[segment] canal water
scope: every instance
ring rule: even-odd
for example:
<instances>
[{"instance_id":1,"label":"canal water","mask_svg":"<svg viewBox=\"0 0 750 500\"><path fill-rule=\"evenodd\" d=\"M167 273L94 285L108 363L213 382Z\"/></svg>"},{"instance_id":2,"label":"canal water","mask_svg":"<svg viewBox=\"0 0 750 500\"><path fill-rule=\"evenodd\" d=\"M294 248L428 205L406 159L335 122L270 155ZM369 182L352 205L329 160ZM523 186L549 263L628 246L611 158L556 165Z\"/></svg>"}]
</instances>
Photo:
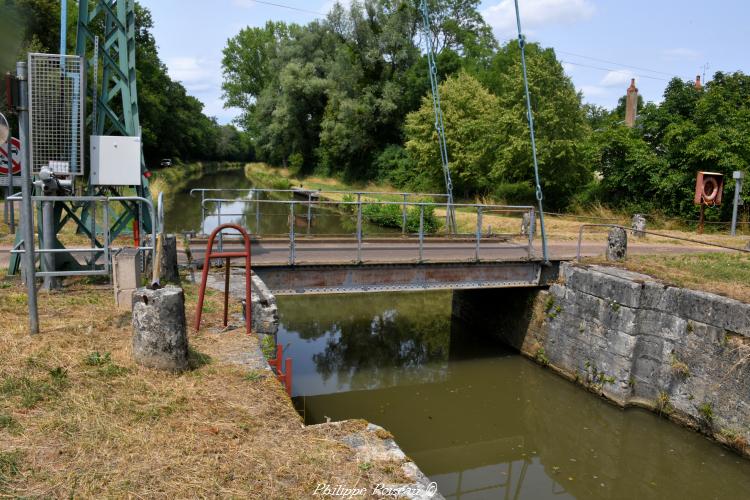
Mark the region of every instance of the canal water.
<instances>
[{"instance_id":1,"label":"canal water","mask_svg":"<svg viewBox=\"0 0 750 500\"><path fill-rule=\"evenodd\" d=\"M232 189L248 190L255 187L245 175L243 170L239 169L205 176L187 183L184 189L172 194L165 210L165 225L168 232L177 233L193 231L209 233L221 223L238 223L249 229L252 233L267 236L287 236L289 232L290 209L289 204L273 203L272 201L292 200L292 193L260 193L259 203L252 192L237 192ZM330 205L313 205L310 211L310 220L308 225L308 212L305 200L297 199L302 202L295 207L295 233L299 235L356 235L356 219L354 214L346 214ZM201 223L201 196L199 192L190 197L191 189L225 189L205 193L206 199L215 198L233 201L221 203L221 215L217 203L206 202L205 220ZM379 227L365 222L363 224L363 234L369 235L400 232L396 229Z\"/></svg>"},{"instance_id":2,"label":"canal water","mask_svg":"<svg viewBox=\"0 0 750 500\"><path fill-rule=\"evenodd\" d=\"M294 401L308 424L362 417L389 430L407 455L429 476L447 498L524 498L635 499L750 498L750 463L700 436L641 409L620 410L475 331L451 321L451 292L386 293L382 294L278 297L281 326L278 338L294 361Z\"/></svg>"}]
</instances>

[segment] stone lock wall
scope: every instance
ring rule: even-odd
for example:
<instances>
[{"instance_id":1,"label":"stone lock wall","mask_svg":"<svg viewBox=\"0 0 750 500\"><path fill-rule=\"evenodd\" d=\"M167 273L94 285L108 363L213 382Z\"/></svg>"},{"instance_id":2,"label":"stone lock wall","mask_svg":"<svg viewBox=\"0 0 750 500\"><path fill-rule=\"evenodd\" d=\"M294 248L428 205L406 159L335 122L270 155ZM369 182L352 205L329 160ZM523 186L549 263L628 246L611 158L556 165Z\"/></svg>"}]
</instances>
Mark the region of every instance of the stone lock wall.
<instances>
[{"instance_id":1,"label":"stone lock wall","mask_svg":"<svg viewBox=\"0 0 750 500\"><path fill-rule=\"evenodd\" d=\"M518 347L524 354L572 379L622 406L632 405L646 407L703 432L748 455L747 443L750 438L750 305L713 294L666 285L648 276L609 267L562 264L560 283L535 296L523 339Z\"/></svg>"}]
</instances>

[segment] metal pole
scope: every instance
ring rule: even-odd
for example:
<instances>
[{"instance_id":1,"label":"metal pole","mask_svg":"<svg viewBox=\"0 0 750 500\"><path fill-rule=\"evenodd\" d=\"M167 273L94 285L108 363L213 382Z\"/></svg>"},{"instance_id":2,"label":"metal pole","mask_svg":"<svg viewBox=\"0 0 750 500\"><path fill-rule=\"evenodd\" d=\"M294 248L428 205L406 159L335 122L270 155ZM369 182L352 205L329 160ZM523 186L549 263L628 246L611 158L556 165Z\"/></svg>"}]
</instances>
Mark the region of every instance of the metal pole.
<instances>
[{"instance_id":1,"label":"metal pole","mask_svg":"<svg viewBox=\"0 0 750 500\"><path fill-rule=\"evenodd\" d=\"M217 218L218 216L218 226L221 226L222 223L221 218L221 211L222 201L218 201ZM223 231L221 231L218 236L219 236L219 252L223 252Z\"/></svg>"},{"instance_id":2,"label":"metal pole","mask_svg":"<svg viewBox=\"0 0 750 500\"><path fill-rule=\"evenodd\" d=\"M48 201L42 202L42 218L43 238L42 245L44 249L53 249L54 245L55 235L54 202ZM50 252L42 254L43 270L47 272L52 272L56 271L55 255ZM60 282L59 278L51 276L44 276L43 288L47 290L52 290L60 287Z\"/></svg>"},{"instance_id":3,"label":"metal pole","mask_svg":"<svg viewBox=\"0 0 750 500\"><path fill-rule=\"evenodd\" d=\"M289 258L289 265L292 266L295 264L295 232L294 228L295 208L295 204L293 200L290 205L290 212L289 223L290 227L289 232L290 247Z\"/></svg>"},{"instance_id":4,"label":"metal pole","mask_svg":"<svg viewBox=\"0 0 750 500\"><path fill-rule=\"evenodd\" d=\"M408 194L404 194L403 196L402 217L402 235L406 235L407 223L407 210Z\"/></svg>"},{"instance_id":5,"label":"metal pole","mask_svg":"<svg viewBox=\"0 0 750 500\"><path fill-rule=\"evenodd\" d=\"M362 209L361 198L358 193L357 218L357 258L356 263L358 264L362 263Z\"/></svg>"},{"instance_id":6,"label":"metal pole","mask_svg":"<svg viewBox=\"0 0 750 500\"><path fill-rule=\"evenodd\" d=\"M308 197L307 216L307 232L308 236L310 234L311 222L311 218L312 214L311 211L311 207L312 193L308 193Z\"/></svg>"},{"instance_id":7,"label":"metal pole","mask_svg":"<svg viewBox=\"0 0 750 500\"><path fill-rule=\"evenodd\" d=\"M419 263L423 263L423 253L424 231L424 205L420 203L419 233L418 232L419 242Z\"/></svg>"},{"instance_id":8,"label":"metal pole","mask_svg":"<svg viewBox=\"0 0 750 500\"><path fill-rule=\"evenodd\" d=\"M534 207L530 207L528 214L529 216L528 229L527 227L528 235L528 257L532 259L533 253L533 241L535 230L535 211Z\"/></svg>"},{"instance_id":9,"label":"metal pole","mask_svg":"<svg viewBox=\"0 0 750 500\"><path fill-rule=\"evenodd\" d=\"M205 203L204 205L205 197L205 191L201 190L201 229L202 233L206 234L205 227Z\"/></svg>"},{"instance_id":10,"label":"metal pole","mask_svg":"<svg viewBox=\"0 0 750 500\"><path fill-rule=\"evenodd\" d=\"M254 195L256 202L256 232L259 236L261 234L260 217L260 202L259 197L262 193L258 190L254 190Z\"/></svg>"},{"instance_id":11,"label":"metal pole","mask_svg":"<svg viewBox=\"0 0 750 500\"><path fill-rule=\"evenodd\" d=\"M477 221L476 232L475 255L475 259L478 263L480 259L480 247L482 228L482 206L477 206Z\"/></svg>"},{"instance_id":12,"label":"metal pole","mask_svg":"<svg viewBox=\"0 0 750 500\"><path fill-rule=\"evenodd\" d=\"M533 114L532 112L525 56L525 38L522 33L518 0L514 0L515 6L518 34L519 45L521 54L522 68L527 110L527 116L529 124L535 177L536 189L536 196L539 206L539 213L542 243L543 258L545 263L549 262L544 218L543 203L543 194L540 181L535 138Z\"/></svg>"},{"instance_id":13,"label":"metal pole","mask_svg":"<svg viewBox=\"0 0 750 500\"><path fill-rule=\"evenodd\" d=\"M35 282L34 233L33 222L33 209L31 187L31 167L29 161L28 124L28 100L26 83L27 77L27 63L20 61L17 65L17 75L20 85L18 114L19 118L19 139L22 145L20 157L22 178L21 222L24 247L24 253L25 277L27 289L29 317L29 329L31 334L39 334L39 326L36 289Z\"/></svg>"},{"instance_id":14,"label":"metal pole","mask_svg":"<svg viewBox=\"0 0 750 500\"><path fill-rule=\"evenodd\" d=\"M104 266L107 271L107 275L109 275L110 261L110 253L111 243L110 238L111 238L109 221L110 219L110 209L109 200L107 199L104 203L104 209L105 219L107 222L103 224L104 244ZM152 233L152 242L155 246L156 241Z\"/></svg>"},{"instance_id":15,"label":"metal pole","mask_svg":"<svg viewBox=\"0 0 750 500\"><path fill-rule=\"evenodd\" d=\"M60 0L61 7L60 26L60 54L63 55L67 54L67 0Z\"/></svg>"},{"instance_id":16,"label":"metal pole","mask_svg":"<svg viewBox=\"0 0 750 500\"><path fill-rule=\"evenodd\" d=\"M742 188L743 172L741 171L733 171L733 177L735 180L735 186L734 199L732 219L731 232L731 236L736 236L736 228L737 222L738 210Z\"/></svg>"}]
</instances>

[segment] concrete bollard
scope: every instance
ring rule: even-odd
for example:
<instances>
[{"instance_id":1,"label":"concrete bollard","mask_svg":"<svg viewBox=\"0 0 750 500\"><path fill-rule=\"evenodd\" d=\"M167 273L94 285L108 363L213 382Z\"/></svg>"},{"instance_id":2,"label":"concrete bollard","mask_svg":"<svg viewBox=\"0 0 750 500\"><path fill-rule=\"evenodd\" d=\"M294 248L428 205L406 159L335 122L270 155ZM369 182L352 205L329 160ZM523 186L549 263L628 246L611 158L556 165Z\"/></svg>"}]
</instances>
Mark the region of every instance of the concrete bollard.
<instances>
[{"instance_id":1,"label":"concrete bollard","mask_svg":"<svg viewBox=\"0 0 750 500\"><path fill-rule=\"evenodd\" d=\"M188 368L188 344L184 302L184 294L181 288L173 286L169 286L155 290L147 288L140 288L133 293L133 306L132 323L134 332L133 339L133 353L136 363L146 367L172 371L181 371Z\"/></svg>"},{"instance_id":2,"label":"concrete bollard","mask_svg":"<svg viewBox=\"0 0 750 500\"><path fill-rule=\"evenodd\" d=\"M141 262L141 255L139 250L134 248L124 248L112 256L112 265L113 285L116 305L119 310L131 310L133 292L142 285Z\"/></svg>"},{"instance_id":3,"label":"concrete bollard","mask_svg":"<svg viewBox=\"0 0 750 500\"><path fill-rule=\"evenodd\" d=\"M170 234L164 234L162 237L162 251L160 277L160 284L170 283L179 284L180 280L178 267L177 248L177 240L176 235ZM146 273L147 277L152 275L152 257L149 256Z\"/></svg>"},{"instance_id":4,"label":"concrete bollard","mask_svg":"<svg viewBox=\"0 0 750 500\"><path fill-rule=\"evenodd\" d=\"M610 229L608 236L607 242L606 259L610 261L621 261L626 259L627 255L627 233L623 228L615 227Z\"/></svg>"},{"instance_id":5,"label":"concrete bollard","mask_svg":"<svg viewBox=\"0 0 750 500\"><path fill-rule=\"evenodd\" d=\"M646 222L646 218L641 214L634 214L631 224L632 234L634 237L641 238L645 237Z\"/></svg>"}]
</instances>

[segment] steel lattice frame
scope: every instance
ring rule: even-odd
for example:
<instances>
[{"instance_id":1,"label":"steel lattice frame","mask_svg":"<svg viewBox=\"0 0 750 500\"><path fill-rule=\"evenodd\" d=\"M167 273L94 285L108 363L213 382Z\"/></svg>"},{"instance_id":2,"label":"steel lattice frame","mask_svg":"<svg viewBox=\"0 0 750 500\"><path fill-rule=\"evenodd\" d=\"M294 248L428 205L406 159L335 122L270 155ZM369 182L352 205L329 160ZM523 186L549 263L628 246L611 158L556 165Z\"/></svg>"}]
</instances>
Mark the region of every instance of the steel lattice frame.
<instances>
[{"instance_id":1,"label":"steel lattice frame","mask_svg":"<svg viewBox=\"0 0 750 500\"><path fill-rule=\"evenodd\" d=\"M98 89L95 84L88 85L88 95L94 100L92 113L87 117L87 123L93 135L111 135L140 136L140 130L136 78L135 0L81 0L79 4L76 51L85 62L85 70L90 82L98 82L98 72L101 67L101 84ZM129 210L115 224L111 230L114 235L118 235L137 214ZM147 177L141 176L141 185L135 188L139 196L150 198ZM151 219L144 213L141 221L146 231L150 229ZM142 172L145 172L145 163L142 156Z\"/></svg>"}]
</instances>

